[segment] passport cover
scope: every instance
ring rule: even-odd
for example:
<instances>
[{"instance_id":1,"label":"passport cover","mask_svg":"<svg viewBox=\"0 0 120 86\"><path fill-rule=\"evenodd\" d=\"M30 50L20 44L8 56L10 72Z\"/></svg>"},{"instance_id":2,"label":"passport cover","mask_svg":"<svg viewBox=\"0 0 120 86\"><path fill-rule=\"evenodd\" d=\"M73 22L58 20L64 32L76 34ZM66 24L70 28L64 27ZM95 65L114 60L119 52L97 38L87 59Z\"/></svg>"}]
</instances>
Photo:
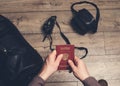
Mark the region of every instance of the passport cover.
<instances>
[{"instance_id":1,"label":"passport cover","mask_svg":"<svg viewBox=\"0 0 120 86\"><path fill-rule=\"evenodd\" d=\"M63 54L63 57L59 65L58 70L69 70L70 68L68 64L68 59L69 59L73 60L74 58L74 45L56 45L57 57L59 54Z\"/></svg>"}]
</instances>

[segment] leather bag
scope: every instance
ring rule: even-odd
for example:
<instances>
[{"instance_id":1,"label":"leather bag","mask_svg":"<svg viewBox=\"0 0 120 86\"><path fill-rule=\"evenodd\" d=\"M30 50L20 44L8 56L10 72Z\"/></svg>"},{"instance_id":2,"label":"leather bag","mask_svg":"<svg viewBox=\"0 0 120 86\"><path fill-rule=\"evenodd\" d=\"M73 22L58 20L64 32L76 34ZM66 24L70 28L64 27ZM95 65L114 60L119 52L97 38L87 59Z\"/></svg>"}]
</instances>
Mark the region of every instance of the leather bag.
<instances>
[{"instance_id":1,"label":"leather bag","mask_svg":"<svg viewBox=\"0 0 120 86\"><path fill-rule=\"evenodd\" d=\"M71 26L72 26L74 31L81 35L85 35L87 33L93 33L97 32L97 29L100 16L100 12L99 9L96 4L95 4L91 2L85 1L80 1L82 2L77 2L72 4L71 7L71 9L73 16L71 20ZM94 18L92 14L85 8L82 9L77 11L75 10L74 6L78 5L82 5L80 4L89 4L96 8L96 18Z\"/></svg>"},{"instance_id":2,"label":"leather bag","mask_svg":"<svg viewBox=\"0 0 120 86\"><path fill-rule=\"evenodd\" d=\"M42 58L34 48L26 41L18 30L15 26L16 25L13 25L11 21L5 17L1 15L0 16L0 86L28 86L28 84L33 78L40 70L42 68L43 62Z\"/></svg>"}]
</instances>

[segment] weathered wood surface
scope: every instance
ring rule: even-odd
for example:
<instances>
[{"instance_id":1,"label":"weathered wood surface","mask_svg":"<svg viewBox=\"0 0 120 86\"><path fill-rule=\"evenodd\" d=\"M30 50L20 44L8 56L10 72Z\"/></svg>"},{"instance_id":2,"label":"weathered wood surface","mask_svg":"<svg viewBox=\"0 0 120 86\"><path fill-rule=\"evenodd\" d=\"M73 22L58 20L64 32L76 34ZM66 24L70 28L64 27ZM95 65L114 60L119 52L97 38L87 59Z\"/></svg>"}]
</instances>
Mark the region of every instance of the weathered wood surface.
<instances>
[{"instance_id":1,"label":"weathered wood surface","mask_svg":"<svg viewBox=\"0 0 120 86\"><path fill-rule=\"evenodd\" d=\"M52 83L48 83L44 86L78 86L77 83L78 82L56 82Z\"/></svg>"},{"instance_id":2,"label":"weathered wood surface","mask_svg":"<svg viewBox=\"0 0 120 86\"><path fill-rule=\"evenodd\" d=\"M120 37L119 39L120 32L97 32L97 33L93 35L89 34L85 35L86 36L81 36L75 33L65 33L65 34L70 40L72 45L73 43L76 46L87 47L89 51L89 54L87 55L113 55L111 54L116 55L120 55ZM49 42L47 38L45 42L42 42L43 36L42 34L33 34L35 35L29 34L25 34L24 36L29 43L40 52L43 51L43 52L45 51L49 51ZM60 34L56 33L55 32L52 36L54 40L53 41L53 46L55 49L55 45L60 44L65 44L65 41L61 38ZM80 51L77 51L76 55L80 55L79 54L78 52Z\"/></svg>"},{"instance_id":3,"label":"weathered wood surface","mask_svg":"<svg viewBox=\"0 0 120 86\"><path fill-rule=\"evenodd\" d=\"M90 72L90 74L94 76L98 79L102 78L110 80L117 80L117 79L119 80L120 72L119 73L120 69L119 67L120 63L120 55L105 55L103 56L87 56L89 57L83 60L86 62L86 63L88 67L88 69ZM68 73L68 71L58 71L58 72L49 78L48 82L61 81L79 81L71 74L73 73ZM65 77L67 78L64 78Z\"/></svg>"},{"instance_id":4,"label":"weathered wood surface","mask_svg":"<svg viewBox=\"0 0 120 86\"><path fill-rule=\"evenodd\" d=\"M106 32L105 35L105 44L106 48L105 46L106 54L116 54L116 55L120 54L120 32Z\"/></svg>"},{"instance_id":5,"label":"weathered wood surface","mask_svg":"<svg viewBox=\"0 0 120 86\"><path fill-rule=\"evenodd\" d=\"M61 11L70 10L70 8L71 4L75 2L79 1L81 0L65 0L67 1L63 0L0 0L0 12L4 12L8 13L9 12L28 12L43 11ZM120 1L118 0L90 0L96 3L101 9L119 9L120 7ZM89 6L90 7L86 6L87 7L93 9L93 7ZM82 6L81 6L79 7L84 7Z\"/></svg>"},{"instance_id":6,"label":"weathered wood surface","mask_svg":"<svg viewBox=\"0 0 120 86\"><path fill-rule=\"evenodd\" d=\"M46 19L48 19L50 16L55 15L57 16L57 20L59 23L65 35L70 39L71 43L77 45L75 46L87 47L89 51L88 55L86 59L84 59L92 76L96 77L97 80L102 78L107 80L109 84L109 86L119 86L120 84L120 0L89 0L95 3L99 6L101 15L98 30L98 32L94 34L88 34L84 36L81 36L75 33L70 25L70 21L72 17L72 12L71 14L70 8L71 4L75 2L81 0L29 0L0 0L0 14L1 14L7 17L13 22L23 35L28 42L40 53L43 58L43 59L50 53L49 46L49 42L46 38L46 41L42 43L43 35L41 31L41 28ZM58 71L50 77L47 81L47 82L46 86L83 86L81 82L76 79L72 74L68 73L68 71ZM59 31L57 27L55 26L52 36L53 38L53 46L55 49L55 45L60 44L65 44L64 40L60 37ZM83 7L90 9L90 12L95 15L94 8L91 6L87 5L83 5L81 6L75 6L76 9L80 9ZM74 53L78 56L85 53L77 51Z\"/></svg>"},{"instance_id":7,"label":"weathered wood surface","mask_svg":"<svg viewBox=\"0 0 120 86\"><path fill-rule=\"evenodd\" d=\"M22 33L41 33L41 30L40 30L43 24L46 20L47 19L51 16L53 15L57 15L57 20L61 27L63 32L73 32L73 30L70 25L70 21L72 17L72 15L70 11L69 12L63 11L62 12L60 11L56 12L38 12L22 13L5 13L7 14L1 13L2 14L10 19L19 29ZM99 24L98 31L120 31L120 11L119 9L116 9L112 10L101 10L101 16ZM58 28L56 27L55 26L55 31L53 32L58 32Z\"/></svg>"},{"instance_id":8,"label":"weathered wood surface","mask_svg":"<svg viewBox=\"0 0 120 86\"><path fill-rule=\"evenodd\" d=\"M103 32L99 32L93 35L88 35L84 36L84 37L79 35L75 33L67 33L65 34L70 40L72 45L73 44L77 46L86 47L90 49L89 52L89 54L96 55L103 55L105 54L104 47L104 38L103 34L104 36ZM28 34L29 35L24 35L24 36L29 43L31 43L32 46L37 49L40 49L40 51L44 50L44 49L48 51L49 49L49 42L47 38L45 42L42 42L43 36L43 35L38 34L34 35ZM61 44L65 44L65 41L61 38L60 34L56 34L58 33L52 35L53 39L53 47L55 47L55 45ZM102 53L99 53L100 52Z\"/></svg>"}]
</instances>

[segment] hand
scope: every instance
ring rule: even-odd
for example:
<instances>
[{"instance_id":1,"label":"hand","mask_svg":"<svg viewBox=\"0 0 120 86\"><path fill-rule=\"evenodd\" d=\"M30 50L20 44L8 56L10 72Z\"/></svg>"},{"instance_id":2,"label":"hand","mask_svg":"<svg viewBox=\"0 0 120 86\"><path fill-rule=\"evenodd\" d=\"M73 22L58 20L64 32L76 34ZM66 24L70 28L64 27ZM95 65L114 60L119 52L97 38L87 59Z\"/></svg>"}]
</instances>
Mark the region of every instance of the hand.
<instances>
[{"instance_id":1,"label":"hand","mask_svg":"<svg viewBox=\"0 0 120 86\"><path fill-rule=\"evenodd\" d=\"M78 78L78 79L82 81L89 77L89 74L86 66L82 60L81 60L77 57L74 58L74 63L72 60L68 60L68 63L72 69L74 76Z\"/></svg>"},{"instance_id":2,"label":"hand","mask_svg":"<svg viewBox=\"0 0 120 86\"><path fill-rule=\"evenodd\" d=\"M43 80L47 80L47 78L51 75L56 71L57 71L58 67L63 56L62 53L60 56L59 54L57 58L56 55L56 50L55 50L50 54L49 55L45 61L44 65L43 66L42 70L39 75Z\"/></svg>"}]
</instances>

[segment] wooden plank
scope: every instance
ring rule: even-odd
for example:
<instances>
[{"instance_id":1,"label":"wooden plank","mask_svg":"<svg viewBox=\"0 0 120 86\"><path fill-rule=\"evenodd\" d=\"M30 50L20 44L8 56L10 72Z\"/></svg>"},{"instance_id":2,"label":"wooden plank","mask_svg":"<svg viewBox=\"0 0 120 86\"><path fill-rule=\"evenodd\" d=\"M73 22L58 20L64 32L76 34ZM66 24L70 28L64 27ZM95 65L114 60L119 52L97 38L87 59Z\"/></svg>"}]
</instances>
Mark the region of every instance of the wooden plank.
<instances>
[{"instance_id":1,"label":"wooden plank","mask_svg":"<svg viewBox=\"0 0 120 86\"><path fill-rule=\"evenodd\" d=\"M107 80L108 82L108 86L119 86L120 84L120 79L116 80Z\"/></svg>"},{"instance_id":2,"label":"wooden plank","mask_svg":"<svg viewBox=\"0 0 120 86\"><path fill-rule=\"evenodd\" d=\"M118 75L119 77L120 75L120 70L119 65L120 67L120 62L108 62L106 63L87 63L88 71L89 69L90 74L98 79L103 79L101 78L110 79L119 79Z\"/></svg>"},{"instance_id":3,"label":"wooden plank","mask_svg":"<svg viewBox=\"0 0 120 86\"><path fill-rule=\"evenodd\" d=\"M20 1L16 0L6 0L8 1L4 0L0 0L0 13L7 12L29 12L33 11L31 12L36 11L53 11L66 10L70 10L70 8L71 4L75 2L79 2L81 0L66 0L68 1L62 0L18 0ZM106 0L108 1L104 0L106 1L102 0L90 0L93 2L97 4L100 8L101 9L118 9L120 8L120 4L119 0ZM93 8L92 6L85 5L85 6L83 5L78 7L76 7L80 9L81 8L85 7L90 9L94 9Z\"/></svg>"},{"instance_id":4,"label":"wooden plank","mask_svg":"<svg viewBox=\"0 0 120 86\"><path fill-rule=\"evenodd\" d=\"M105 34L104 32L105 38L105 48L106 54L120 54L120 32L106 32Z\"/></svg>"},{"instance_id":5,"label":"wooden plank","mask_svg":"<svg viewBox=\"0 0 120 86\"><path fill-rule=\"evenodd\" d=\"M120 72L120 67L119 69L120 63L120 55L107 55L103 56L87 56L89 57L84 59L84 60L87 65L89 71L92 76L96 77L97 81L99 79L114 80L119 80Z\"/></svg>"},{"instance_id":6,"label":"wooden plank","mask_svg":"<svg viewBox=\"0 0 120 86\"><path fill-rule=\"evenodd\" d=\"M84 47L88 48L89 52L88 54L91 55L103 55L105 54L104 45L104 39L103 32L99 32L93 35L88 35L84 36L84 37L79 35L75 33L65 33L65 34L71 42L71 44L75 44L73 45L80 47ZM34 48L38 50L38 52L42 52L44 51L49 52L49 42L47 38L45 42L42 42L43 36L40 34L27 34L23 36L25 37L25 38ZM53 39L53 46L55 49L55 45L66 44L62 38L61 38L60 34L55 33L52 35ZM81 51L80 53L77 49L75 54L77 55L81 55Z\"/></svg>"},{"instance_id":7,"label":"wooden plank","mask_svg":"<svg viewBox=\"0 0 120 86\"><path fill-rule=\"evenodd\" d=\"M72 27L70 25L70 21L72 17L71 12L67 12L64 11L60 12L40 12L24 13L17 13L1 14L9 18L18 28L22 33L41 33L41 28L44 22L51 16L55 15L57 16L57 20L59 23L63 32L74 32ZM120 16L120 10L101 10L101 16L98 28L98 31L120 31L120 19L119 14ZM58 28L55 25L54 32L59 32Z\"/></svg>"},{"instance_id":8,"label":"wooden plank","mask_svg":"<svg viewBox=\"0 0 120 86\"><path fill-rule=\"evenodd\" d=\"M114 79L116 80L112 79L113 80L108 79L107 78L108 86L119 86L120 84L120 80L119 80ZM83 86L83 85L79 80L78 82L78 86ZM73 84L73 86L74 86L74 85Z\"/></svg>"},{"instance_id":9,"label":"wooden plank","mask_svg":"<svg viewBox=\"0 0 120 86\"><path fill-rule=\"evenodd\" d=\"M45 86L77 86L77 82L54 82L52 83L46 83Z\"/></svg>"},{"instance_id":10,"label":"wooden plank","mask_svg":"<svg viewBox=\"0 0 120 86\"><path fill-rule=\"evenodd\" d=\"M84 59L85 63L100 63L101 61L101 63L114 62L120 62L120 55L103 55L99 56L88 56Z\"/></svg>"},{"instance_id":11,"label":"wooden plank","mask_svg":"<svg viewBox=\"0 0 120 86\"><path fill-rule=\"evenodd\" d=\"M82 82L80 81L78 81L78 86L83 86Z\"/></svg>"},{"instance_id":12,"label":"wooden plank","mask_svg":"<svg viewBox=\"0 0 120 86\"><path fill-rule=\"evenodd\" d=\"M120 67L120 55L105 55L103 56L87 56L89 57L84 59L84 60L87 65L89 71L91 75L95 77L98 81L99 79L112 80L119 80L120 70L119 65Z\"/></svg>"},{"instance_id":13,"label":"wooden plank","mask_svg":"<svg viewBox=\"0 0 120 86\"><path fill-rule=\"evenodd\" d=\"M62 70L64 71L60 70L62 71L58 71L53 74L53 75L48 78L47 82L69 82L67 81L71 82L74 81L76 81L74 82L79 81L73 74L68 72L67 70Z\"/></svg>"}]
</instances>

